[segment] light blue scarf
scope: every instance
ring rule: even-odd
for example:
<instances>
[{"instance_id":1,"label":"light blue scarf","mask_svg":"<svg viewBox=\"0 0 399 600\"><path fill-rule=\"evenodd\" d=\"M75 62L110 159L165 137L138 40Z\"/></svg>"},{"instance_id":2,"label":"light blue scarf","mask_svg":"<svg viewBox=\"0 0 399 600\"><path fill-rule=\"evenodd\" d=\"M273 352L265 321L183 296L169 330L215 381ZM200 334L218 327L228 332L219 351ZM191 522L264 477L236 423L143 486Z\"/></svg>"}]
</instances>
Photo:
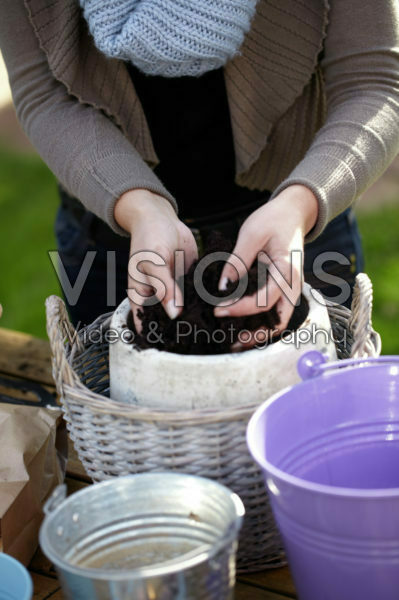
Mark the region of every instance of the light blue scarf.
<instances>
[{"instance_id":1,"label":"light blue scarf","mask_svg":"<svg viewBox=\"0 0 399 600\"><path fill-rule=\"evenodd\" d=\"M237 54L250 25L254 13L257 0L79 0L97 48L107 56L130 61L142 71L148 74L168 77L191 76L198 76L206 72L220 67Z\"/></svg>"}]
</instances>

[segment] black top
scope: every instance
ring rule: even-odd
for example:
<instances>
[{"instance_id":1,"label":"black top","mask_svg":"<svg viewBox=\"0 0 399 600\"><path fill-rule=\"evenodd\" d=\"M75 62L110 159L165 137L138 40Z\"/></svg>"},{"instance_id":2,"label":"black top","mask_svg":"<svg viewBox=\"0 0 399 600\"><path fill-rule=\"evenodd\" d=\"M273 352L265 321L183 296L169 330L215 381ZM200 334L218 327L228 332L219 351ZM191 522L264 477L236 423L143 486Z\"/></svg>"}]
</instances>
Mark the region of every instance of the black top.
<instances>
[{"instance_id":1,"label":"black top","mask_svg":"<svg viewBox=\"0 0 399 600\"><path fill-rule=\"evenodd\" d=\"M232 132L223 69L213 70L199 77L166 78L158 76L146 76L129 63L128 68L145 113L156 152L160 162L154 171L166 188L175 197L179 207L179 218L192 218L209 216L268 197L268 193L264 191L252 190L234 184L235 170L235 161Z\"/></svg>"}]
</instances>

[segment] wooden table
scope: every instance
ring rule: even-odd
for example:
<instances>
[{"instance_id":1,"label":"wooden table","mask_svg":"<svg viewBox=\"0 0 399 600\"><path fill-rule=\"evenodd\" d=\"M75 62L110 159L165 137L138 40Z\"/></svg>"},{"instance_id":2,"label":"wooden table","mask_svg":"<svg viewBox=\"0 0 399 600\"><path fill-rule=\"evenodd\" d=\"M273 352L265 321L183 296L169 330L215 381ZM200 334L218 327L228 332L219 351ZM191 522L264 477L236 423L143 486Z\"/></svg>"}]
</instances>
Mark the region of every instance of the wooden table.
<instances>
[{"instance_id":1,"label":"wooden table","mask_svg":"<svg viewBox=\"0 0 399 600\"><path fill-rule=\"evenodd\" d=\"M49 344L45 341L24 334L11 331L0 328L0 373L8 377L25 381L35 381L47 387L50 391L54 391L54 384L51 373ZM238 577L235 596L236 600L283 600L289 598L296 598L294 585L287 568L281 568ZM51 564L38 549L29 567L34 583L34 600L60 600L64 598L54 569ZM66 482L70 494L91 483L87 476L70 442Z\"/></svg>"}]
</instances>

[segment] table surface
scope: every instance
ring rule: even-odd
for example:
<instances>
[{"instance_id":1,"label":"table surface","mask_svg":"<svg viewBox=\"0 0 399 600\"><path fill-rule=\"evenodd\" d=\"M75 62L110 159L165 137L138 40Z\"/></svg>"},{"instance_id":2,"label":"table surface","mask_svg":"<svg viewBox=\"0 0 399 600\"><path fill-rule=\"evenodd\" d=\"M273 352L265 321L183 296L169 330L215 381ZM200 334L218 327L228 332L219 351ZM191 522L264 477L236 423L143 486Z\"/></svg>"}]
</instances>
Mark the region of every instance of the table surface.
<instances>
[{"instance_id":1,"label":"table surface","mask_svg":"<svg viewBox=\"0 0 399 600\"><path fill-rule=\"evenodd\" d=\"M50 350L48 342L25 334L0 328L0 374L15 380L32 381L40 383L50 391L55 391L53 379L51 373ZM238 576L235 594L235 600L283 600L289 598L296 598L294 586L288 568L281 568L270 570L265 570L257 573ZM51 564L38 549L29 567L34 583L34 600L60 600L64 598L54 569ZM79 460L71 442L70 443L66 482L70 494L91 483L87 476L82 465ZM24 388L15 393L23 398Z\"/></svg>"}]
</instances>

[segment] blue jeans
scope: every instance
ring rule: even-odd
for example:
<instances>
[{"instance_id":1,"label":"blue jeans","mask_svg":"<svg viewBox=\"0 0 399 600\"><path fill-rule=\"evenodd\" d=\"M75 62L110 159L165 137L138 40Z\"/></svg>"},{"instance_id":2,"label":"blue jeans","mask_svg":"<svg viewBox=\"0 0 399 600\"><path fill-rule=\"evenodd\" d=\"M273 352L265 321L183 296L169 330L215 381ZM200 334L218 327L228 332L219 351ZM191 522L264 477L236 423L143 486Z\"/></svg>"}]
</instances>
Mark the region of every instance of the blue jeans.
<instances>
[{"instance_id":1,"label":"blue jeans","mask_svg":"<svg viewBox=\"0 0 399 600\"><path fill-rule=\"evenodd\" d=\"M64 295L71 319L75 326L79 323L82 326L90 323L98 316L115 308L126 296L127 271L129 256L129 239L117 235L91 213L86 211L78 219L64 206L60 206L56 219L55 230L59 255L69 282L73 286L77 279L87 252L94 251L94 259L76 304ZM356 220L352 210L348 209L329 223L323 233L313 242L306 245L304 262L305 278L313 287L320 290L326 298L350 306L352 289L356 274L363 270L363 256L361 242ZM217 224L216 228L234 240L237 236L239 228L245 217L233 219L221 227ZM342 256L324 256L322 264L317 265L320 255L326 252L338 253ZM342 279L348 283L349 295L342 294ZM333 281L333 277L340 278Z\"/></svg>"},{"instance_id":2,"label":"blue jeans","mask_svg":"<svg viewBox=\"0 0 399 600\"><path fill-rule=\"evenodd\" d=\"M314 288L318 290L328 299L350 308L352 299L352 293L355 280L357 274L364 271L364 259L361 238L354 212L350 207L329 223L321 235L314 241L305 245L305 253L304 262L305 280ZM349 285L347 295L341 285L342 279Z\"/></svg>"}]
</instances>

